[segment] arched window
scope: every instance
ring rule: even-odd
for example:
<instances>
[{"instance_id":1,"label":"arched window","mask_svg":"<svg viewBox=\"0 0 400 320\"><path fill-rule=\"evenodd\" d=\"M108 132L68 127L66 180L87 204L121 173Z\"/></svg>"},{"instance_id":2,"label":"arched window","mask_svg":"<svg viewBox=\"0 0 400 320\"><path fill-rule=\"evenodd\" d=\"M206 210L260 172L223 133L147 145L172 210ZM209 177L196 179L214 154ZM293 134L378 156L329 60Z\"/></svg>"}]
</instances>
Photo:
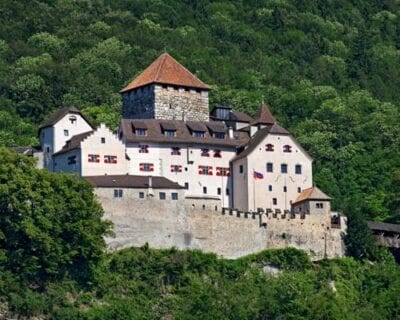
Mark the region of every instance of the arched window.
<instances>
[{"instance_id":1,"label":"arched window","mask_svg":"<svg viewBox=\"0 0 400 320\"><path fill-rule=\"evenodd\" d=\"M265 149L265 150L270 152L274 151L274 145L272 144L266 144Z\"/></svg>"},{"instance_id":2,"label":"arched window","mask_svg":"<svg viewBox=\"0 0 400 320\"><path fill-rule=\"evenodd\" d=\"M284 145L283 148L283 152L289 153L292 152L292 147L289 145Z\"/></svg>"}]
</instances>

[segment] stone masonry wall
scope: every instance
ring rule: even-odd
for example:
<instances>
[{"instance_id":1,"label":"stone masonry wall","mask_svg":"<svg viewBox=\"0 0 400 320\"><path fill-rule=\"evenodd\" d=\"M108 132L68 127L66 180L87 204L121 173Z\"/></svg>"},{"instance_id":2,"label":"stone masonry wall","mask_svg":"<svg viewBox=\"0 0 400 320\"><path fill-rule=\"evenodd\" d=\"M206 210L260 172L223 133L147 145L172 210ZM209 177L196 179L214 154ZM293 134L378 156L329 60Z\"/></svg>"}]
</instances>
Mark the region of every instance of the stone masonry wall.
<instances>
[{"instance_id":1,"label":"stone masonry wall","mask_svg":"<svg viewBox=\"0 0 400 320\"><path fill-rule=\"evenodd\" d=\"M331 228L329 217L309 214L302 220L298 214L294 218L254 213L248 213L238 212L234 210L216 211L212 205L207 204L204 211L200 205L193 208L189 206L185 207L184 201L173 201L169 199L160 202L156 197L138 201L136 194L141 190L123 191L128 196L123 199L113 199L111 192L97 188L96 193L105 211L105 218L114 222L116 237L107 239L108 246L111 250L132 246L141 246L147 243L154 248L163 248L176 247L180 249L200 249L206 252L213 252L227 258L235 258L270 248L296 247L309 253L312 259L317 260L326 257L330 258L344 256L344 247L341 235L344 229ZM179 199L185 198L179 193Z\"/></svg>"},{"instance_id":2,"label":"stone masonry wall","mask_svg":"<svg viewBox=\"0 0 400 320\"><path fill-rule=\"evenodd\" d=\"M208 91L202 90L197 91L193 89L178 88L170 86L166 87L155 85L155 118L160 119L194 121L209 121L209 108Z\"/></svg>"},{"instance_id":3,"label":"stone masonry wall","mask_svg":"<svg viewBox=\"0 0 400 320\"><path fill-rule=\"evenodd\" d=\"M123 93L123 104L122 117L128 119L158 119L175 120L198 121L209 121L209 104L208 91L204 90L186 89L188 88L156 85L149 85L138 89Z\"/></svg>"}]
</instances>

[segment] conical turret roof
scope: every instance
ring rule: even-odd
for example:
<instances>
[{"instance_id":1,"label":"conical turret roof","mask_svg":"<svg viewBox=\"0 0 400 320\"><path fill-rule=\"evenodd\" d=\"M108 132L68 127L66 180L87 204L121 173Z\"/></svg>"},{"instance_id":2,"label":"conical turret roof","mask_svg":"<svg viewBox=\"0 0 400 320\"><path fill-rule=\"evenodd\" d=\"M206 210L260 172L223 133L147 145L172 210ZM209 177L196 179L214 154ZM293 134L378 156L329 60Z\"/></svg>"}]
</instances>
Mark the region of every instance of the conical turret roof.
<instances>
[{"instance_id":1,"label":"conical turret roof","mask_svg":"<svg viewBox=\"0 0 400 320\"><path fill-rule=\"evenodd\" d=\"M159 57L137 77L123 89L119 92L123 93L149 84L154 83L173 85L206 90L211 88L200 80L187 69L167 53L164 53Z\"/></svg>"},{"instance_id":2,"label":"conical turret roof","mask_svg":"<svg viewBox=\"0 0 400 320\"><path fill-rule=\"evenodd\" d=\"M269 109L269 107L265 104L263 103L260 107L260 108L255 117L253 123L252 121L251 125L262 124L274 124L276 121Z\"/></svg>"}]
</instances>

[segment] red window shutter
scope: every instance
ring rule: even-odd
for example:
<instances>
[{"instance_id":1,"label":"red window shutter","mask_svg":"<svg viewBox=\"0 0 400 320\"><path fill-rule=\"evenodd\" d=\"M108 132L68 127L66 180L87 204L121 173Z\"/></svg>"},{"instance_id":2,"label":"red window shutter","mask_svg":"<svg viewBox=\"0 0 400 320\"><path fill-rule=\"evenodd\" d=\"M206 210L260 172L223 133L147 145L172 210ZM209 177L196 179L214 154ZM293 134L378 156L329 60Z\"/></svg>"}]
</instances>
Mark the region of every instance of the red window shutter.
<instances>
[{"instance_id":1,"label":"red window shutter","mask_svg":"<svg viewBox=\"0 0 400 320\"><path fill-rule=\"evenodd\" d=\"M182 166L180 164L178 172L182 172Z\"/></svg>"},{"instance_id":2,"label":"red window shutter","mask_svg":"<svg viewBox=\"0 0 400 320\"><path fill-rule=\"evenodd\" d=\"M98 163L100 162L100 155L95 155L95 162Z\"/></svg>"},{"instance_id":3,"label":"red window shutter","mask_svg":"<svg viewBox=\"0 0 400 320\"><path fill-rule=\"evenodd\" d=\"M150 164L149 168L150 166L150 171L154 171L154 166L155 165L151 164Z\"/></svg>"},{"instance_id":4,"label":"red window shutter","mask_svg":"<svg viewBox=\"0 0 400 320\"><path fill-rule=\"evenodd\" d=\"M142 163L140 163L140 167L139 165L140 169L140 171L144 171L144 164Z\"/></svg>"}]
</instances>

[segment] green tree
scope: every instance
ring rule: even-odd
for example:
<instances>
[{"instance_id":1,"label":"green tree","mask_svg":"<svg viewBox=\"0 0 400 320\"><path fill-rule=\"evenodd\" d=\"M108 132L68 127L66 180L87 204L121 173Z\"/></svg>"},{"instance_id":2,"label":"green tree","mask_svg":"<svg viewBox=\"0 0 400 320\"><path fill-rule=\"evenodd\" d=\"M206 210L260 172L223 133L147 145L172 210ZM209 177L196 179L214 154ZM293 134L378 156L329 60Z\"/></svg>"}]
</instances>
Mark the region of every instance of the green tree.
<instances>
[{"instance_id":1,"label":"green tree","mask_svg":"<svg viewBox=\"0 0 400 320\"><path fill-rule=\"evenodd\" d=\"M14 273L23 280L42 286L49 279L73 278L87 281L91 279L94 269L102 258L105 247L105 243L102 237L110 232L110 223L101 220L103 210L95 199L92 189L88 183L72 175L55 174L35 168L33 159L0 148L0 251L6 258L3 262L4 267Z\"/></svg>"}]
</instances>

